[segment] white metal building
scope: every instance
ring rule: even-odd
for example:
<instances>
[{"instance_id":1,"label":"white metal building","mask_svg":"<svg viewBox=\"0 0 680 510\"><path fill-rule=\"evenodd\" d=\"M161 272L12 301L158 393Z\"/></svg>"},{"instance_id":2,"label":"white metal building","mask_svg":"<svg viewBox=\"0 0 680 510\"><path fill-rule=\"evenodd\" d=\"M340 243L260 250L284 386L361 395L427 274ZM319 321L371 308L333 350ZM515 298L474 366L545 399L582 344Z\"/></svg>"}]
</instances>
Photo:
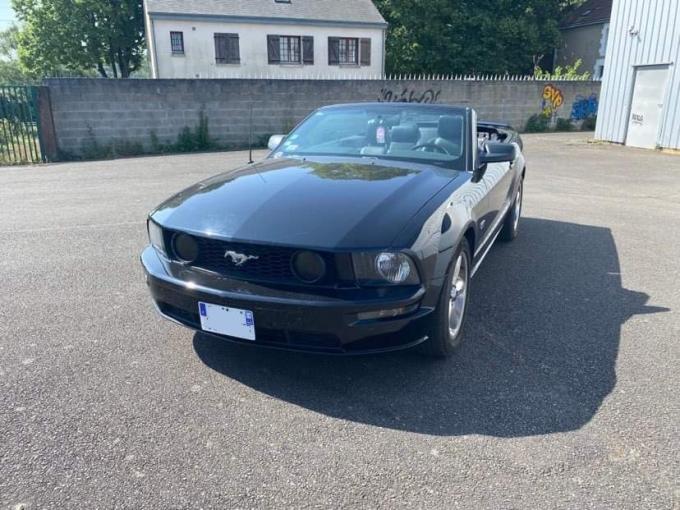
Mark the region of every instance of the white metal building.
<instances>
[{"instance_id":1,"label":"white metal building","mask_svg":"<svg viewBox=\"0 0 680 510\"><path fill-rule=\"evenodd\" d=\"M597 119L596 138L642 148L665 148L680 149L680 0L615 0L612 8L607 53Z\"/></svg>"},{"instance_id":2,"label":"white metal building","mask_svg":"<svg viewBox=\"0 0 680 510\"><path fill-rule=\"evenodd\" d=\"M387 24L371 0L145 0L146 31L153 78L231 78L254 77L286 78L341 77L374 77L384 73L384 43Z\"/></svg>"}]
</instances>

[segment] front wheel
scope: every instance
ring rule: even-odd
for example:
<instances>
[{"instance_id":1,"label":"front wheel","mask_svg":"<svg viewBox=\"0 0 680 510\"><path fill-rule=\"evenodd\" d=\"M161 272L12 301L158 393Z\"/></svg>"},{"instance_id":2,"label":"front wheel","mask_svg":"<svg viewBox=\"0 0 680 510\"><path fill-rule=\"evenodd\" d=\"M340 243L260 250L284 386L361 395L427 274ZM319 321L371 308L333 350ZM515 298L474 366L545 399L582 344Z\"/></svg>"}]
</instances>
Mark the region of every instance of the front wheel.
<instances>
[{"instance_id":1,"label":"front wheel","mask_svg":"<svg viewBox=\"0 0 680 510\"><path fill-rule=\"evenodd\" d=\"M467 309L471 271L471 253L467 240L463 239L455 253L440 298L437 308L434 312L427 341L422 344L424 351L430 355L440 357L450 356L462 341Z\"/></svg>"},{"instance_id":2,"label":"front wheel","mask_svg":"<svg viewBox=\"0 0 680 510\"><path fill-rule=\"evenodd\" d=\"M523 196L523 179L520 179L520 181L516 195L512 205L510 209L506 215L500 235L502 241L509 242L515 239L518 234L519 221L521 216Z\"/></svg>"}]
</instances>

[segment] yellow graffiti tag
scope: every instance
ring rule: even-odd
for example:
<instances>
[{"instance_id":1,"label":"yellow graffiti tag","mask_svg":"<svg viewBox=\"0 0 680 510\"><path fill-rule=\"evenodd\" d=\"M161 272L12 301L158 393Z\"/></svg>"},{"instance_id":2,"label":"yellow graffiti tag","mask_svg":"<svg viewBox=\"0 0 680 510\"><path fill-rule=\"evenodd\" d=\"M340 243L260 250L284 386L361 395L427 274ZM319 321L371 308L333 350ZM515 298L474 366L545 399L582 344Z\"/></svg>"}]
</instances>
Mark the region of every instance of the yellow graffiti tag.
<instances>
[{"instance_id":1,"label":"yellow graffiti tag","mask_svg":"<svg viewBox=\"0 0 680 510\"><path fill-rule=\"evenodd\" d=\"M564 97L561 90L550 83L543 88L543 99L547 102L546 107L551 106L554 111L561 106L564 102Z\"/></svg>"}]
</instances>

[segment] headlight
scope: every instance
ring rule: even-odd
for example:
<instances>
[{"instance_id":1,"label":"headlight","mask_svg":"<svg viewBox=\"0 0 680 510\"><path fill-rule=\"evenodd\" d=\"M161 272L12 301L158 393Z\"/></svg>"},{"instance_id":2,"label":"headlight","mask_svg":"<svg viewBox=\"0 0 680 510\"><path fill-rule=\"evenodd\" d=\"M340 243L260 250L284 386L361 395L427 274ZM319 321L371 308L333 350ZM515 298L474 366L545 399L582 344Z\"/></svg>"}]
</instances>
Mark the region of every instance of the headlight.
<instances>
[{"instance_id":1,"label":"headlight","mask_svg":"<svg viewBox=\"0 0 680 510\"><path fill-rule=\"evenodd\" d=\"M360 283L371 285L378 285L387 283L392 284L400 284L409 285L421 283L415 264L409 255L399 252L384 252L376 253L364 252L353 254L353 262L356 280Z\"/></svg>"},{"instance_id":2,"label":"headlight","mask_svg":"<svg viewBox=\"0 0 680 510\"><path fill-rule=\"evenodd\" d=\"M163 232L161 227L152 220L148 220L147 223L149 239L151 245L159 251L164 254L166 253L164 242L164 237Z\"/></svg>"}]
</instances>

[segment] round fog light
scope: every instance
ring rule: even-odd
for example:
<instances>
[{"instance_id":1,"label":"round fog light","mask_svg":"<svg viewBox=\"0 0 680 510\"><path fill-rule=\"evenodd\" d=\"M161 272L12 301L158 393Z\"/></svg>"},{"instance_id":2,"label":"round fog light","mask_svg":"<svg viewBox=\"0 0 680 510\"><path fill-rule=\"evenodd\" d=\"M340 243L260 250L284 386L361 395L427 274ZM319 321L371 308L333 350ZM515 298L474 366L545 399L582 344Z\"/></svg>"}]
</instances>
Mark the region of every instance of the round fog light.
<instances>
[{"instance_id":1,"label":"round fog light","mask_svg":"<svg viewBox=\"0 0 680 510\"><path fill-rule=\"evenodd\" d=\"M198 257L199 250L197 242L192 236L183 233L174 235L172 244L174 253L182 262L189 263L194 262Z\"/></svg>"},{"instance_id":2,"label":"round fog light","mask_svg":"<svg viewBox=\"0 0 680 510\"><path fill-rule=\"evenodd\" d=\"M292 268L295 275L301 280L307 283L313 283L319 281L325 275L326 267L324 260L319 254L307 251L302 251L295 254L292 261Z\"/></svg>"}]
</instances>

